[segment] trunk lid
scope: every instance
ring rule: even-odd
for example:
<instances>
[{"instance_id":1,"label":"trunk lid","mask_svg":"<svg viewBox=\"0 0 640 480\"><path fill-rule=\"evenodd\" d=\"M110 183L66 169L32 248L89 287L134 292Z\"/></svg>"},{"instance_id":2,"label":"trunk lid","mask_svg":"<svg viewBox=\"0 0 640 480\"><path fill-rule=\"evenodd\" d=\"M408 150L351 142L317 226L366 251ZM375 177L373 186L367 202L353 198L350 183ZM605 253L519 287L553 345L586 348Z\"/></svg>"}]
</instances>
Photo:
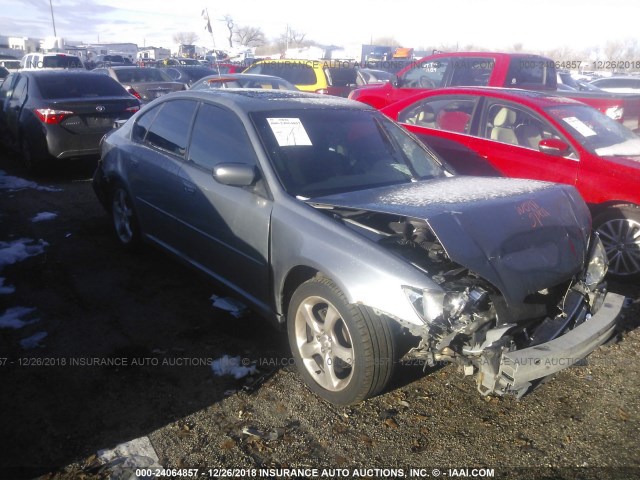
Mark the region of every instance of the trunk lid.
<instances>
[{"instance_id":1,"label":"trunk lid","mask_svg":"<svg viewBox=\"0 0 640 480\"><path fill-rule=\"evenodd\" d=\"M62 99L48 102L50 108L56 110L69 111L74 113L61 121L60 125L70 132L77 134L90 134L109 131L112 127L115 120L119 119L128 118L134 113L136 108L140 105L138 100L132 97L102 97L104 98L88 100L86 98L70 99Z\"/></svg>"},{"instance_id":2,"label":"trunk lid","mask_svg":"<svg viewBox=\"0 0 640 480\"><path fill-rule=\"evenodd\" d=\"M184 84L177 82L132 82L128 84L139 93L144 102L149 102L155 99L175 91L180 91L185 89Z\"/></svg>"}]
</instances>

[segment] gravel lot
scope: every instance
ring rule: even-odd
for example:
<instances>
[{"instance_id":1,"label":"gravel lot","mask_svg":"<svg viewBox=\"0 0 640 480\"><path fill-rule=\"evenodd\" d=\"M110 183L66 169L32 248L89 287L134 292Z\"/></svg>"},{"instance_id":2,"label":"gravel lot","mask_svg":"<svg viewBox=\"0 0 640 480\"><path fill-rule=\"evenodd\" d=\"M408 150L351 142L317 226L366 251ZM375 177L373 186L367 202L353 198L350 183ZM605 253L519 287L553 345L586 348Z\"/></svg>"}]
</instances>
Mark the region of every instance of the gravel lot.
<instances>
[{"instance_id":1,"label":"gravel lot","mask_svg":"<svg viewBox=\"0 0 640 480\"><path fill-rule=\"evenodd\" d=\"M0 314L16 306L35 308L25 319L40 319L19 329L0 329L0 478L108 478L110 471L99 467L95 452L140 437L149 437L163 468L200 468L201 477L232 474L205 469L282 469L266 476L285 478L286 468L329 469L349 469L325 473L325 478L362 476L381 479L391 473L374 469L392 469L409 477L411 469L424 468L425 476L463 476L458 469L493 468L495 478L640 478L640 289L637 284L612 283L609 289L632 298L622 320L618 340L600 348L584 364L564 371L521 400L480 397L472 380L464 378L451 366L423 373L420 366L400 365L391 391L355 407L333 407L307 391L291 364L285 333L276 332L250 311L239 319L211 306L211 294L226 295L222 288L151 247L137 255L121 250L113 237L109 220L95 198L89 180L93 168L89 162L62 169L54 175L33 180L61 191L26 188L15 192L1 188L7 174L25 178L17 157L0 152L0 217L0 243L26 238L48 242L43 253L1 269L0 275L16 292L0 296ZM257 362L258 374L242 379L215 376L207 363L226 354ZM42 331L47 334L35 348L25 349L19 342ZM43 211L58 214L54 219L32 223L32 218Z\"/></svg>"}]
</instances>

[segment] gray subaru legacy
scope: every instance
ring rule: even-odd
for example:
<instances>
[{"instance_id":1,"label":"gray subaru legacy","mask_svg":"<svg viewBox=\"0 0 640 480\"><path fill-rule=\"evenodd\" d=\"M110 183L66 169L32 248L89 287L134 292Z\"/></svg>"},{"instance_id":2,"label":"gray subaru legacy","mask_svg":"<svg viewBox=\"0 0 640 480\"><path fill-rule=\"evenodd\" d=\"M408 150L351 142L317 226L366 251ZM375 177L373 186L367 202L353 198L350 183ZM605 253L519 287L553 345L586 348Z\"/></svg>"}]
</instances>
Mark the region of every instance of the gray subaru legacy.
<instances>
[{"instance_id":1,"label":"gray subaru legacy","mask_svg":"<svg viewBox=\"0 0 640 480\"><path fill-rule=\"evenodd\" d=\"M384 115L358 102L299 92L227 89L174 93L155 100L102 140L100 163L94 178L94 190L111 216L118 241L130 249L143 242L153 243L232 289L260 315L285 328L299 373L311 390L334 404L351 404L380 393L390 381L394 367L411 358L430 366L452 361L476 381L480 395L523 395L542 379L581 360L611 336L624 298L606 291L603 281L608 266L601 241L592 231L588 207L573 187L527 180L456 176L443 160Z\"/></svg>"}]
</instances>

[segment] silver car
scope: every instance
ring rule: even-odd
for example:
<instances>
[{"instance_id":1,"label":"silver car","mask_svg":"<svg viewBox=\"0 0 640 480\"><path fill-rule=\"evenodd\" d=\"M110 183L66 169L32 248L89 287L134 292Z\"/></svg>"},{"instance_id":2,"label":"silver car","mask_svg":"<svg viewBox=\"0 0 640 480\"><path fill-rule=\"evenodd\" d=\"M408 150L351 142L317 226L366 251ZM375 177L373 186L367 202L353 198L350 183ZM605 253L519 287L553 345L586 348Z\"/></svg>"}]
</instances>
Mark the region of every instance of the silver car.
<instances>
[{"instance_id":1,"label":"silver car","mask_svg":"<svg viewBox=\"0 0 640 480\"><path fill-rule=\"evenodd\" d=\"M143 240L157 245L234 290L260 314L287 329L291 350L302 378L315 393L335 404L353 404L383 391L401 360L415 358L428 365L455 361L466 375L475 376L481 395L524 394L541 379L580 360L610 337L624 298L607 292L602 282L608 266L600 238L592 233L588 209L574 187L526 180L453 176L445 163L402 128L378 112L358 102L304 93L241 89L177 92L152 102L102 141L102 157L93 181L97 195L111 215L119 242L132 249Z\"/></svg>"}]
</instances>

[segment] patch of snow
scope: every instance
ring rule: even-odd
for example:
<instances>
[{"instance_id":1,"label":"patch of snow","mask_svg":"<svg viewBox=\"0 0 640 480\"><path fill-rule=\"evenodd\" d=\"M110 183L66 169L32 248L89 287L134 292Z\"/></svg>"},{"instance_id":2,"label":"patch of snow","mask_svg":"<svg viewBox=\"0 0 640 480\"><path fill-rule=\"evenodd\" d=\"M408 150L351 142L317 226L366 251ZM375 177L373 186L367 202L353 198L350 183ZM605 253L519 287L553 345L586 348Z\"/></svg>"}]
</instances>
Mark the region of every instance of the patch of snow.
<instances>
[{"instance_id":1,"label":"patch of snow","mask_svg":"<svg viewBox=\"0 0 640 480\"><path fill-rule=\"evenodd\" d=\"M532 193L539 190L550 188L552 184L534 181L526 181L498 178L484 177L480 178L459 176L454 178L403 185L395 191L381 196L379 201L384 204L422 206L433 204L443 204L464 203Z\"/></svg>"},{"instance_id":2,"label":"patch of snow","mask_svg":"<svg viewBox=\"0 0 640 480\"><path fill-rule=\"evenodd\" d=\"M249 359L241 359L239 356L235 357L229 357L228 355L224 355L223 357L213 361L211 367L215 375L220 376L230 375L237 379L243 378L248 375L257 373L257 369L255 365L250 365Z\"/></svg>"},{"instance_id":3,"label":"patch of snow","mask_svg":"<svg viewBox=\"0 0 640 480\"><path fill-rule=\"evenodd\" d=\"M47 212L41 212L31 219L33 223L51 220L55 219L58 215L57 213Z\"/></svg>"},{"instance_id":4,"label":"patch of snow","mask_svg":"<svg viewBox=\"0 0 640 480\"><path fill-rule=\"evenodd\" d=\"M15 292L15 287L10 285L4 285L4 283L6 279L2 277L0 277L0 295L4 295L11 294Z\"/></svg>"},{"instance_id":5,"label":"patch of snow","mask_svg":"<svg viewBox=\"0 0 640 480\"><path fill-rule=\"evenodd\" d=\"M41 239L37 241L26 238L23 238L9 242L0 241L0 270L5 266L19 262L29 257L42 254L47 246L50 246L47 242Z\"/></svg>"},{"instance_id":6,"label":"patch of snow","mask_svg":"<svg viewBox=\"0 0 640 480\"><path fill-rule=\"evenodd\" d=\"M21 319L21 318L31 314L37 309L33 308L17 306L9 308L0 317L0 328L20 329L27 325L38 322L38 319L27 321Z\"/></svg>"},{"instance_id":7,"label":"patch of snow","mask_svg":"<svg viewBox=\"0 0 640 480\"><path fill-rule=\"evenodd\" d=\"M110 473L110 479L119 479L139 480L155 478L151 476L145 476L140 473L136 474L136 470L145 469L150 473L155 469L162 469L158 457L148 437L144 436L118 445L112 449L105 449L98 451L98 460L106 464L104 468Z\"/></svg>"},{"instance_id":8,"label":"patch of snow","mask_svg":"<svg viewBox=\"0 0 640 480\"><path fill-rule=\"evenodd\" d=\"M31 188L42 191L57 192L62 191L62 189L54 187L41 186L35 182L24 179L19 177L7 175L5 171L0 170L0 190L15 191Z\"/></svg>"},{"instance_id":9,"label":"patch of snow","mask_svg":"<svg viewBox=\"0 0 640 480\"><path fill-rule=\"evenodd\" d=\"M209 300L212 300L212 306L216 307L229 312L233 317L239 318L246 312L247 308L243 303L239 301L232 298L226 297L220 297L216 295L212 295Z\"/></svg>"},{"instance_id":10,"label":"patch of snow","mask_svg":"<svg viewBox=\"0 0 640 480\"><path fill-rule=\"evenodd\" d=\"M42 331L35 334L20 341L20 345L21 345L23 349L32 349L38 347L43 347L38 343L49 335L47 332Z\"/></svg>"}]
</instances>

